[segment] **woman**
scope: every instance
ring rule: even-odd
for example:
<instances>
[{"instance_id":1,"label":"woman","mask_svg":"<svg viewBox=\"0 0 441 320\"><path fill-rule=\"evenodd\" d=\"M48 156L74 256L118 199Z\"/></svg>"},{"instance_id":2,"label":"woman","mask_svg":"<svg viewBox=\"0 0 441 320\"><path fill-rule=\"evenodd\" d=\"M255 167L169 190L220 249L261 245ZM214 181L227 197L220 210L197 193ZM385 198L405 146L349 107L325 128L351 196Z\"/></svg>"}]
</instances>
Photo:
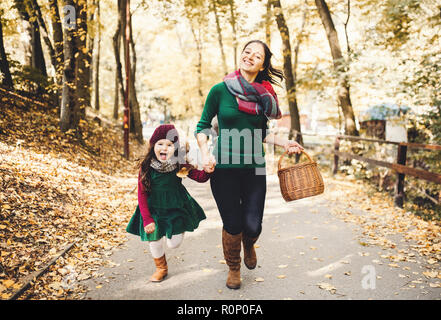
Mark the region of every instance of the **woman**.
<instances>
[{"instance_id":1,"label":"woman","mask_svg":"<svg viewBox=\"0 0 441 320\"><path fill-rule=\"evenodd\" d=\"M271 52L266 44L258 40L252 40L245 45L240 57L239 70L226 76L223 81L213 86L207 96L203 112L196 128L196 136L201 153L204 170L213 173L210 181L211 189L223 222L222 239L224 256L229 269L226 286L232 289L240 288L241 241L244 249L244 263L250 270L256 267L257 261L254 245L261 233L266 191L265 161L262 141L284 147L289 154L302 152L303 147L296 142L267 134L267 120L271 118L281 118L276 95L270 83L278 84L275 77L283 79L283 73L271 66ZM212 156L208 150L207 141L210 134L211 120L217 115L219 134Z\"/></svg>"}]
</instances>

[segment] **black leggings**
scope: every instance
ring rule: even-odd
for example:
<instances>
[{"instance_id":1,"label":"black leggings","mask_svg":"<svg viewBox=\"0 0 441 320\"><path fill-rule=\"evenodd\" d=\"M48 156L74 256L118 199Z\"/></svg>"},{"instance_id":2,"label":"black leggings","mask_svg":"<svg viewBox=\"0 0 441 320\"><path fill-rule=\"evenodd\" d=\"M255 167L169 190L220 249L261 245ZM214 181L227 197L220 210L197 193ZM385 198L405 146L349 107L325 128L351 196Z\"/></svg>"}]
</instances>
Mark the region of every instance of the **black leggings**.
<instances>
[{"instance_id":1,"label":"black leggings","mask_svg":"<svg viewBox=\"0 0 441 320\"><path fill-rule=\"evenodd\" d=\"M217 168L213 173L210 180L211 189L223 222L224 229L229 233L234 235L242 232L249 237L255 237L259 236L262 230L262 222L265 203L266 189L266 174L256 175L256 169L252 168Z\"/></svg>"}]
</instances>

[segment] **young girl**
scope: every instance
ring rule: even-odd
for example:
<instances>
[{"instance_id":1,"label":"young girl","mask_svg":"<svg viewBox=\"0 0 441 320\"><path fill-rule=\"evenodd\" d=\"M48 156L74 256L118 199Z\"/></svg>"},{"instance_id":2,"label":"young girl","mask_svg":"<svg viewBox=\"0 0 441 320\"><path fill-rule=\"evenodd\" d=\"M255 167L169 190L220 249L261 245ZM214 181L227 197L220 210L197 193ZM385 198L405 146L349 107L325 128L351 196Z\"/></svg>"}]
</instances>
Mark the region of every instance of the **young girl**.
<instances>
[{"instance_id":1,"label":"young girl","mask_svg":"<svg viewBox=\"0 0 441 320\"><path fill-rule=\"evenodd\" d=\"M140 164L140 168L138 180L138 206L126 229L127 232L140 236L142 241L147 241L156 266L156 272L151 276L150 281L159 282L163 280L168 272L164 245L165 237L168 248L176 248L182 243L185 231L193 231L198 227L200 222L206 218L204 211L190 195L182 183L182 177L187 176L198 182L206 182L215 168L204 168L207 172L196 169L185 161L180 151L178 133L173 124L164 124L156 128L149 141L150 145L147 154Z\"/></svg>"}]
</instances>

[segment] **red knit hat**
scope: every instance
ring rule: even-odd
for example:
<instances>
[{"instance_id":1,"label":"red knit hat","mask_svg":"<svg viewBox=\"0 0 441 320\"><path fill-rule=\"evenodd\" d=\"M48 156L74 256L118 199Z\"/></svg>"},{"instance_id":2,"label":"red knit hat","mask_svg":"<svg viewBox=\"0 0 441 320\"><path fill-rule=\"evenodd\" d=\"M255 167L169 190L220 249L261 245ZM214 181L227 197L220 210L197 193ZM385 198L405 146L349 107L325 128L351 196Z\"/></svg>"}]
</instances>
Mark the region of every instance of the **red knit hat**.
<instances>
[{"instance_id":1,"label":"red knit hat","mask_svg":"<svg viewBox=\"0 0 441 320\"><path fill-rule=\"evenodd\" d=\"M167 139L173 142L174 143L176 148L179 148L179 137L178 132L174 125L172 124L163 124L159 126L158 126L153 133L149 141L150 145L150 146L154 146L156 142L162 139Z\"/></svg>"}]
</instances>

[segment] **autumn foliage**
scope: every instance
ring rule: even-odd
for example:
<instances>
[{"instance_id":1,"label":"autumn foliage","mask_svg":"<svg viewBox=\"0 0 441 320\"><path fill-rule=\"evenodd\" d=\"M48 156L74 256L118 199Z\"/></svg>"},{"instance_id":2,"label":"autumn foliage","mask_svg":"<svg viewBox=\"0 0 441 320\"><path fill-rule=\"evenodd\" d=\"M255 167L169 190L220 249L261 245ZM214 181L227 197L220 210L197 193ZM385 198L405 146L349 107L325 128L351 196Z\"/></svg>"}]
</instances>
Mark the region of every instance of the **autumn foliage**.
<instances>
[{"instance_id":1,"label":"autumn foliage","mask_svg":"<svg viewBox=\"0 0 441 320\"><path fill-rule=\"evenodd\" d=\"M0 299L7 299L22 286L29 275L42 268L65 247L74 242L70 255L77 273L77 281L92 277L96 266L107 263L101 257L107 255L124 240L122 227L136 205L135 183L131 180L137 173L132 161L124 160L121 132L111 127L101 127L91 119L82 123L82 139L62 134L58 128L57 109L40 102L34 102L26 98L0 91ZM66 297L74 288L67 283L63 271L48 271L47 275L28 290L23 296L32 299ZM141 150L136 143L131 149L136 152ZM69 261L64 261L64 265L70 265Z\"/></svg>"}]
</instances>

